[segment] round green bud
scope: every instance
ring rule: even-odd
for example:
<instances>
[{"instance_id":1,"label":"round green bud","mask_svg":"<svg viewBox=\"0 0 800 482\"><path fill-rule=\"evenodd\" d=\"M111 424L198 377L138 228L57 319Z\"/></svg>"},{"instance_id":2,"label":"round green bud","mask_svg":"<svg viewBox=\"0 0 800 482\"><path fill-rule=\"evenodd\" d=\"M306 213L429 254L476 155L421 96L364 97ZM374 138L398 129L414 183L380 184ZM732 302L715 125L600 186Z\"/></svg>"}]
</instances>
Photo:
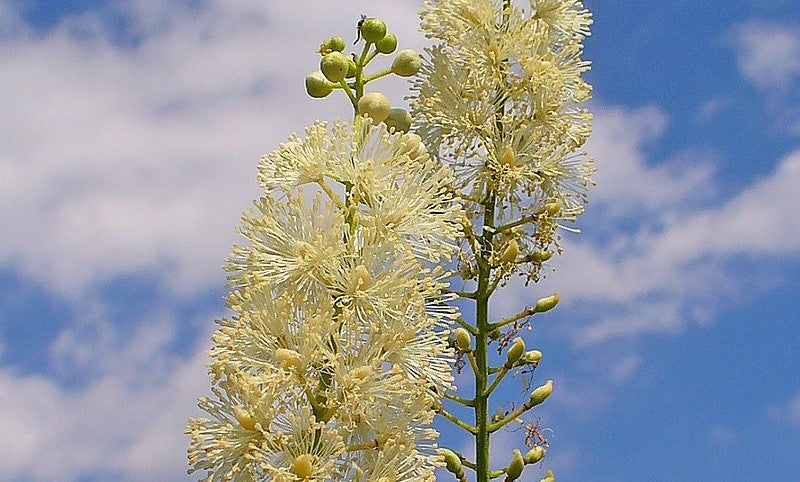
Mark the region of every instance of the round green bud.
<instances>
[{"instance_id":1,"label":"round green bud","mask_svg":"<svg viewBox=\"0 0 800 482\"><path fill-rule=\"evenodd\" d=\"M387 33L387 26L382 20L372 17L371 17L364 20L360 28L362 36L368 43L376 43L384 38Z\"/></svg>"},{"instance_id":2,"label":"round green bud","mask_svg":"<svg viewBox=\"0 0 800 482\"><path fill-rule=\"evenodd\" d=\"M337 83L344 79L348 71L349 65L347 57L340 52L336 51L324 55L320 63L321 70L325 77L332 82Z\"/></svg>"},{"instance_id":3,"label":"round green bud","mask_svg":"<svg viewBox=\"0 0 800 482\"><path fill-rule=\"evenodd\" d=\"M513 340L512 344L507 353L507 365L513 365L522 356L525 351L525 344L523 338L517 337Z\"/></svg>"},{"instance_id":4,"label":"round green bud","mask_svg":"<svg viewBox=\"0 0 800 482\"><path fill-rule=\"evenodd\" d=\"M394 128L395 132L406 132L410 129L412 121L410 113L401 108L394 108L389 111L388 117L384 120L386 124L390 129Z\"/></svg>"},{"instance_id":5,"label":"round green bud","mask_svg":"<svg viewBox=\"0 0 800 482\"><path fill-rule=\"evenodd\" d=\"M493 340L497 340L502 336L502 332L499 328L495 328L495 329L488 333L488 337Z\"/></svg>"},{"instance_id":6,"label":"round green bud","mask_svg":"<svg viewBox=\"0 0 800 482\"><path fill-rule=\"evenodd\" d=\"M355 77L356 73L356 66L355 61L351 58L352 59L348 59L348 69L345 78L350 79Z\"/></svg>"},{"instance_id":7,"label":"round green bud","mask_svg":"<svg viewBox=\"0 0 800 482\"><path fill-rule=\"evenodd\" d=\"M543 459L546 454L545 448L540 446L536 446L527 452L524 458L526 464L533 464L538 462Z\"/></svg>"},{"instance_id":8,"label":"round green bud","mask_svg":"<svg viewBox=\"0 0 800 482\"><path fill-rule=\"evenodd\" d=\"M512 459L508 466L506 470L506 481L514 481L520 477L524 468L525 462L519 449L514 449L512 453Z\"/></svg>"},{"instance_id":9,"label":"round green bud","mask_svg":"<svg viewBox=\"0 0 800 482\"><path fill-rule=\"evenodd\" d=\"M409 49L399 52L394 59L392 65L392 72L397 75L403 77L409 77L415 75L420 69L422 64L422 60L418 52L414 50Z\"/></svg>"},{"instance_id":10,"label":"round green bud","mask_svg":"<svg viewBox=\"0 0 800 482\"><path fill-rule=\"evenodd\" d=\"M469 333L466 329L462 328L456 328L455 333L456 347L463 352L469 352L471 349L471 337Z\"/></svg>"},{"instance_id":11,"label":"round green bud","mask_svg":"<svg viewBox=\"0 0 800 482\"><path fill-rule=\"evenodd\" d=\"M305 85L307 93L314 98L323 98L330 94L333 89L333 85L325 79L321 71L316 71L305 78Z\"/></svg>"},{"instance_id":12,"label":"round green bud","mask_svg":"<svg viewBox=\"0 0 800 482\"><path fill-rule=\"evenodd\" d=\"M384 94L377 92L371 92L363 95L359 100L357 105L359 114L368 116L372 118L376 124L382 122L388 117L390 109L390 103Z\"/></svg>"},{"instance_id":13,"label":"round green bud","mask_svg":"<svg viewBox=\"0 0 800 482\"><path fill-rule=\"evenodd\" d=\"M457 474L462 471L462 463L459 457L455 453L450 450L442 448L443 449L439 449L439 453L443 456L446 466L447 470L452 473Z\"/></svg>"},{"instance_id":14,"label":"round green bud","mask_svg":"<svg viewBox=\"0 0 800 482\"><path fill-rule=\"evenodd\" d=\"M344 39L340 37L333 37L327 41L327 45L330 50L340 52L344 51L346 45Z\"/></svg>"},{"instance_id":15,"label":"round green bud","mask_svg":"<svg viewBox=\"0 0 800 482\"><path fill-rule=\"evenodd\" d=\"M375 44L377 51L383 54L390 54L396 50L398 41L395 35L391 33L387 33L384 37Z\"/></svg>"},{"instance_id":16,"label":"round green bud","mask_svg":"<svg viewBox=\"0 0 800 482\"><path fill-rule=\"evenodd\" d=\"M542 403L549 397L553 390L553 380L547 380L544 384L534 389L530 396L529 404L533 407Z\"/></svg>"},{"instance_id":17,"label":"round green bud","mask_svg":"<svg viewBox=\"0 0 800 482\"><path fill-rule=\"evenodd\" d=\"M558 303L560 299L559 295L557 293L550 296L542 298L538 300L534 309L534 313L539 313L548 311L555 307Z\"/></svg>"}]
</instances>

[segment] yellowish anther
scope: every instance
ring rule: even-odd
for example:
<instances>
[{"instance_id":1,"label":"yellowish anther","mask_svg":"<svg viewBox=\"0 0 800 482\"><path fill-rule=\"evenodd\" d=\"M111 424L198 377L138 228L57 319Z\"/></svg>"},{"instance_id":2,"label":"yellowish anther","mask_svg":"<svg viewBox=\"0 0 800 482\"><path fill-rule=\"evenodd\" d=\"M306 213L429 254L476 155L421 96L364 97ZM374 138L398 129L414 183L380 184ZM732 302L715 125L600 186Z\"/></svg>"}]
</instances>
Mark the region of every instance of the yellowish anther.
<instances>
[{"instance_id":1,"label":"yellowish anther","mask_svg":"<svg viewBox=\"0 0 800 482\"><path fill-rule=\"evenodd\" d=\"M303 479L311 477L314 471L314 456L310 454L303 454L295 458L293 465L293 471L297 477Z\"/></svg>"},{"instance_id":2,"label":"yellowish anther","mask_svg":"<svg viewBox=\"0 0 800 482\"><path fill-rule=\"evenodd\" d=\"M513 263L516 259L519 253L519 246L516 240L512 239L507 245L501 257L501 262L504 264Z\"/></svg>"},{"instance_id":3,"label":"yellowish anther","mask_svg":"<svg viewBox=\"0 0 800 482\"><path fill-rule=\"evenodd\" d=\"M280 348L275 351L274 356L279 365L285 369L289 370L293 369L303 373L304 365L301 355L297 352L293 350L284 348Z\"/></svg>"},{"instance_id":4,"label":"yellowish anther","mask_svg":"<svg viewBox=\"0 0 800 482\"><path fill-rule=\"evenodd\" d=\"M313 246L306 242L301 240L296 242L295 247L298 259L306 259L310 257L313 252Z\"/></svg>"},{"instance_id":5,"label":"yellowish anther","mask_svg":"<svg viewBox=\"0 0 800 482\"><path fill-rule=\"evenodd\" d=\"M499 159L500 164L503 166L513 166L515 162L515 155L513 150L510 146L506 147Z\"/></svg>"},{"instance_id":6,"label":"yellowish anther","mask_svg":"<svg viewBox=\"0 0 800 482\"><path fill-rule=\"evenodd\" d=\"M237 420L242 427L247 430L255 430L256 421L244 407L240 405L236 405L234 408L234 415Z\"/></svg>"},{"instance_id":7,"label":"yellowish anther","mask_svg":"<svg viewBox=\"0 0 800 482\"><path fill-rule=\"evenodd\" d=\"M456 328L455 333L456 345L460 352L469 352L471 349L471 337L469 333L466 329L462 328Z\"/></svg>"}]
</instances>

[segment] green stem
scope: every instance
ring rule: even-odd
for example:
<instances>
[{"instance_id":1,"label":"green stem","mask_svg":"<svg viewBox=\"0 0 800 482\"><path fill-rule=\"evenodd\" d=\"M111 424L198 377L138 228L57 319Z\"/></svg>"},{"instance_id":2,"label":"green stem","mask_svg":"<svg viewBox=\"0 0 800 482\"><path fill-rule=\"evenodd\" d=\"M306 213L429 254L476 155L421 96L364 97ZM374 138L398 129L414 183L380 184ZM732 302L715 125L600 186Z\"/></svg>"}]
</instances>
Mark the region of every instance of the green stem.
<instances>
[{"instance_id":1,"label":"green stem","mask_svg":"<svg viewBox=\"0 0 800 482\"><path fill-rule=\"evenodd\" d=\"M392 70L391 68L387 68L387 69L380 71L374 73L364 78L364 84L388 75L392 74Z\"/></svg>"}]
</instances>

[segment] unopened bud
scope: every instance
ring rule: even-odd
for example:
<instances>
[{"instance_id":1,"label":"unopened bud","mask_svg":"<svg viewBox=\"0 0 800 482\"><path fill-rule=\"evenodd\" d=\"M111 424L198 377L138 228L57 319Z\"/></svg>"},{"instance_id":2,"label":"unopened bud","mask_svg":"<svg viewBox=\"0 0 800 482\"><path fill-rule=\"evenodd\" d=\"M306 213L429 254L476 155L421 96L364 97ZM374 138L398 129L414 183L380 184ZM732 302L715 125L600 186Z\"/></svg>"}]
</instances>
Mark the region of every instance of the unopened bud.
<instances>
[{"instance_id":1,"label":"unopened bud","mask_svg":"<svg viewBox=\"0 0 800 482\"><path fill-rule=\"evenodd\" d=\"M392 72L401 77L409 77L415 75L420 69L422 64L422 60L418 52L414 50L409 49L399 52L393 61L392 66Z\"/></svg>"},{"instance_id":2,"label":"unopened bud","mask_svg":"<svg viewBox=\"0 0 800 482\"><path fill-rule=\"evenodd\" d=\"M284 348L279 348L274 352L274 357L280 366L287 370L292 369L302 371L304 367L303 361L301 355L297 352L293 350Z\"/></svg>"},{"instance_id":3,"label":"unopened bud","mask_svg":"<svg viewBox=\"0 0 800 482\"><path fill-rule=\"evenodd\" d=\"M510 147L506 147L499 159L500 164L506 166L510 166L514 165L515 157L514 150Z\"/></svg>"},{"instance_id":4,"label":"unopened bud","mask_svg":"<svg viewBox=\"0 0 800 482\"><path fill-rule=\"evenodd\" d=\"M390 104L388 99L384 94L377 92L371 92L363 95L358 102L358 110L359 114L368 116L372 118L376 124L383 121L388 117L390 109Z\"/></svg>"},{"instance_id":5,"label":"unopened bud","mask_svg":"<svg viewBox=\"0 0 800 482\"><path fill-rule=\"evenodd\" d=\"M552 471L553 470L547 470L545 474L545 477L539 480L541 481L538 482L555 482L556 480Z\"/></svg>"},{"instance_id":6,"label":"unopened bud","mask_svg":"<svg viewBox=\"0 0 800 482\"><path fill-rule=\"evenodd\" d=\"M383 38L375 43L377 51L383 54L390 54L396 50L398 41L395 35L391 33L387 33Z\"/></svg>"},{"instance_id":7,"label":"unopened bud","mask_svg":"<svg viewBox=\"0 0 800 482\"><path fill-rule=\"evenodd\" d=\"M502 335L502 331L498 328L495 329L488 333L488 337L493 340L498 340Z\"/></svg>"},{"instance_id":8,"label":"unopened bud","mask_svg":"<svg viewBox=\"0 0 800 482\"><path fill-rule=\"evenodd\" d=\"M471 349L471 337L469 333L466 329L462 328L456 328L455 333L456 345L459 350L463 352L469 352Z\"/></svg>"},{"instance_id":9,"label":"unopened bud","mask_svg":"<svg viewBox=\"0 0 800 482\"><path fill-rule=\"evenodd\" d=\"M293 471L296 476L301 479L310 478L314 471L313 463L314 461L314 456L310 454L302 454L295 458L293 465Z\"/></svg>"},{"instance_id":10,"label":"unopened bud","mask_svg":"<svg viewBox=\"0 0 800 482\"><path fill-rule=\"evenodd\" d=\"M320 46L319 53L324 56L328 53L335 51L342 52L345 48L345 41L340 37L333 37L323 42Z\"/></svg>"},{"instance_id":11,"label":"unopened bud","mask_svg":"<svg viewBox=\"0 0 800 482\"><path fill-rule=\"evenodd\" d=\"M522 364L538 364L541 359L543 355L541 351L537 350L526 351L520 360Z\"/></svg>"},{"instance_id":12,"label":"unopened bud","mask_svg":"<svg viewBox=\"0 0 800 482\"><path fill-rule=\"evenodd\" d=\"M507 353L507 365L513 365L523 354L525 350L525 344L523 338L518 337L513 340L512 344Z\"/></svg>"},{"instance_id":13,"label":"unopened bud","mask_svg":"<svg viewBox=\"0 0 800 482\"><path fill-rule=\"evenodd\" d=\"M530 396L529 404L532 406L536 406L542 403L549 397L553 390L553 380L547 380L544 384L534 389Z\"/></svg>"},{"instance_id":14,"label":"unopened bud","mask_svg":"<svg viewBox=\"0 0 800 482\"><path fill-rule=\"evenodd\" d=\"M559 213L563 206L563 202L559 199L554 200L556 201L550 202L545 204L545 209L549 215L553 216Z\"/></svg>"},{"instance_id":15,"label":"unopened bud","mask_svg":"<svg viewBox=\"0 0 800 482\"><path fill-rule=\"evenodd\" d=\"M455 453L450 450L442 448L438 451L443 457L446 465L446 469L450 472L456 474L460 473L462 469L462 464L461 460Z\"/></svg>"},{"instance_id":16,"label":"unopened bud","mask_svg":"<svg viewBox=\"0 0 800 482\"><path fill-rule=\"evenodd\" d=\"M501 257L501 263L506 264L511 263L515 261L519 253L519 246L516 240L512 239L507 245Z\"/></svg>"},{"instance_id":17,"label":"unopened bud","mask_svg":"<svg viewBox=\"0 0 800 482\"><path fill-rule=\"evenodd\" d=\"M361 25L360 29L362 37L369 43L375 43L383 39L387 33L387 26L382 20L372 17L365 19Z\"/></svg>"},{"instance_id":18,"label":"unopened bud","mask_svg":"<svg viewBox=\"0 0 800 482\"><path fill-rule=\"evenodd\" d=\"M532 260L536 262L543 262L549 260L553 255L552 251L546 250L538 250L533 252L532 256Z\"/></svg>"},{"instance_id":19,"label":"unopened bud","mask_svg":"<svg viewBox=\"0 0 800 482\"><path fill-rule=\"evenodd\" d=\"M506 481L514 481L520 477L524 468L525 462L519 449L514 449L512 453L513 454L512 459L508 466L506 470Z\"/></svg>"},{"instance_id":20,"label":"unopened bud","mask_svg":"<svg viewBox=\"0 0 800 482\"><path fill-rule=\"evenodd\" d=\"M255 430L256 421L244 407L240 405L236 405L234 408L234 416L241 426L247 430Z\"/></svg>"},{"instance_id":21,"label":"unopened bud","mask_svg":"<svg viewBox=\"0 0 800 482\"><path fill-rule=\"evenodd\" d=\"M371 284L371 279L370 275L368 271L364 265L359 265L354 269L353 282L353 287L355 291L363 291L369 288Z\"/></svg>"},{"instance_id":22,"label":"unopened bud","mask_svg":"<svg viewBox=\"0 0 800 482\"><path fill-rule=\"evenodd\" d=\"M384 121L389 129L393 129L397 132L406 132L411 128L412 118L409 112L401 108L392 108L389 112L388 116Z\"/></svg>"},{"instance_id":23,"label":"unopened bud","mask_svg":"<svg viewBox=\"0 0 800 482\"><path fill-rule=\"evenodd\" d=\"M558 303L560 299L559 295L557 293L550 296L539 299L536 304L534 308L534 313L540 313L548 311L555 307Z\"/></svg>"},{"instance_id":24,"label":"unopened bud","mask_svg":"<svg viewBox=\"0 0 800 482\"><path fill-rule=\"evenodd\" d=\"M524 458L526 464L533 464L538 462L543 459L546 454L545 448L541 446L536 446L527 452Z\"/></svg>"},{"instance_id":25,"label":"unopened bud","mask_svg":"<svg viewBox=\"0 0 800 482\"><path fill-rule=\"evenodd\" d=\"M305 85L307 93L314 98L323 98L330 94L333 89L333 85L327 81L321 71L316 71L305 77Z\"/></svg>"},{"instance_id":26,"label":"unopened bud","mask_svg":"<svg viewBox=\"0 0 800 482\"><path fill-rule=\"evenodd\" d=\"M340 52L335 51L325 55L321 60L320 65L321 71L327 79L334 83L338 83L345 78L349 67L349 62L347 57Z\"/></svg>"}]
</instances>

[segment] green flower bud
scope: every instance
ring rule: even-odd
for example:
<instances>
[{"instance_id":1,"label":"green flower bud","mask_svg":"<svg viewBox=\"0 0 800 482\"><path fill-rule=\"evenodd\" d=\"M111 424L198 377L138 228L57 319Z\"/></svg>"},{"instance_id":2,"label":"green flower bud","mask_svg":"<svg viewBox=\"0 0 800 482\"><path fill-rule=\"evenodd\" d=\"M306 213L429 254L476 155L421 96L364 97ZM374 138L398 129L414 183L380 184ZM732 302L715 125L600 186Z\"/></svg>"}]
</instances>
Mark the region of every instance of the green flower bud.
<instances>
[{"instance_id":1,"label":"green flower bud","mask_svg":"<svg viewBox=\"0 0 800 482\"><path fill-rule=\"evenodd\" d=\"M332 92L333 88L332 84L326 80L321 71L316 71L305 78L305 85L308 95L314 98L324 98Z\"/></svg>"},{"instance_id":2,"label":"green flower bud","mask_svg":"<svg viewBox=\"0 0 800 482\"><path fill-rule=\"evenodd\" d=\"M345 48L345 44L344 40L340 37L332 37L321 44L318 52L323 56L331 52L335 51L342 52Z\"/></svg>"},{"instance_id":3,"label":"green flower bud","mask_svg":"<svg viewBox=\"0 0 800 482\"><path fill-rule=\"evenodd\" d=\"M524 468L525 462L523 458L520 450L514 449L512 453L513 454L512 459L508 466L506 470L506 481L514 481L520 477Z\"/></svg>"},{"instance_id":4,"label":"green flower bud","mask_svg":"<svg viewBox=\"0 0 800 482\"><path fill-rule=\"evenodd\" d=\"M513 365L523 354L525 350L525 344L523 338L517 337L513 340L512 344L507 353L507 365Z\"/></svg>"},{"instance_id":5,"label":"green flower bud","mask_svg":"<svg viewBox=\"0 0 800 482\"><path fill-rule=\"evenodd\" d=\"M356 73L356 65L355 61L351 58L349 58L348 61L348 69L345 78L350 79L355 77Z\"/></svg>"},{"instance_id":6,"label":"green flower bud","mask_svg":"<svg viewBox=\"0 0 800 482\"><path fill-rule=\"evenodd\" d=\"M553 390L553 380L547 380L544 384L534 389L530 396L529 404L532 406L536 406L542 403L549 397Z\"/></svg>"},{"instance_id":7,"label":"green flower bud","mask_svg":"<svg viewBox=\"0 0 800 482\"><path fill-rule=\"evenodd\" d=\"M507 245L504 251L501 256L501 263L506 264L511 263L515 261L519 253L519 246L516 240L512 239Z\"/></svg>"},{"instance_id":8,"label":"green flower bud","mask_svg":"<svg viewBox=\"0 0 800 482\"><path fill-rule=\"evenodd\" d=\"M390 109L390 105L386 96L378 92L371 92L363 95L358 102L358 113L362 115L366 115L370 117L377 123L384 121L388 117Z\"/></svg>"},{"instance_id":9,"label":"green flower bud","mask_svg":"<svg viewBox=\"0 0 800 482\"><path fill-rule=\"evenodd\" d=\"M415 75L420 69L422 64L422 60L420 56L416 51L409 49L399 52L394 59L392 65L392 72L401 77L409 77Z\"/></svg>"},{"instance_id":10,"label":"green flower bud","mask_svg":"<svg viewBox=\"0 0 800 482\"><path fill-rule=\"evenodd\" d=\"M502 335L502 334L499 328L497 328L488 333L488 337L493 340L498 340Z\"/></svg>"},{"instance_id":11,"label":"green flower bud","mask_svg":"<svg viewBox=\"0 0 800 482\"><path fill-rule=\"evenodd\" d=\"M538 300L534 309L534 313L540 313L548 311L555 307L558 303L560 299L559 295L557 293L550 296L542 298Z\"/></svg>"},{"instance_id":12,"label":"green flower bud","mask_svg":"<svg viewBox=\"0 0 800 482\"><path fill-rule=\"evenodd\" d=\"M375 45L378 51L383 54L389 54L395 51L397 47L397 39L395 35L391 33L387 33L381 40L377 41Z\"/></svg>"},{"instance_id":13,"label":"green flower bud","mask_svg":"<svg viewBox=\"0 0 800 482\"><path fill-rule=\"evenodd\" d=\"M447 470L452 473L457 474L461 472L462 468L462 463L459 457L455 453L450 450L442 448L443 449L439 449L439 453L443 456L446 466Z\"/></svg>"},{"instance_id":14,"label":"green flower bud","mask_svg":"<svg viewBox=\"0 0 800 482\"><path fill-rule=\"evenodd\" d=\"M471 337L469 333L466 329L462 328L456 328L455 333L456 345L459 350L463 352L467 352L471 350Z\"/></svg>"},{"instance_id":15,"label":"green flower bud","mask_svg":"<svg viewBox=\"0 0 800 482\"><path fill-rule=\"evenodd\" d=\"M335 51L327 54L321 59L320 66L321 70L325 77L332 82L337 83L344 79L348 71L349 65L348 58L340 52Z\"/></svg>"},{"instance_id":16,"label":"green flower bud","mask_svg":"<svg viewBox=\"0 0 800 482\"><path fill-rule=\"evenodd\" d=\"M532 255L532 260L535 262L543 262L549 260L553 255L552 251L542 250L536 250Z\"/></svg>"},{"instance_id":17,"label":"green flower bud","mask_svg":"<svg viewBox=\"0 0 800 482\"><path fill-rule=\"evenodd\" d=\"M372 17L364 20L360 28L362 36L368 43L376 43L385 37L387 33L387 26L382 20Z\"/></svg>"},{"instance_id":18,"label":"green flower bud","mask_svg":"<svg viewBox=\"0 0 800 482\"><path fill-rule=\"evenodd\" d=\"M395 132L406 132L410 129L412 121L410 113L404 109L400 108L390 109L388 117L384 121L389 129L394 128Z\"/></svg>"},{"instance_id":19,"label":"green flower bud","mask_svg":"<svg viewBox=\"0 0 800 482\"><path fill-rule=\"evenodd\" d=\"M538 462L543 459L546 454L546 450L540 446L536 446L527 452L524 458L526 464L533 464Z\"/></svg>"},{"instance_id":20,"label":"green flower bud","mask_svg":"<svg viewBox=\"0 0 800 482\"><path fill-rule=\"evenodd\" d=\"M545 474L545 477L539 480L541 481L538 482L555 482L556 478L555 480L554 474L551 470L547 470Z\"/></svg>"},{"instance_id":21,"label":"green flower bud","mask_svg":"<svg viewBox=\"0 0 800 482\"><path fill-rule=\"evenodd\" d=\"M541 351L537 350L526 351L520 360L524 364L538 364L541 359L543 355Z\"/></svg>"}]
</instances>

